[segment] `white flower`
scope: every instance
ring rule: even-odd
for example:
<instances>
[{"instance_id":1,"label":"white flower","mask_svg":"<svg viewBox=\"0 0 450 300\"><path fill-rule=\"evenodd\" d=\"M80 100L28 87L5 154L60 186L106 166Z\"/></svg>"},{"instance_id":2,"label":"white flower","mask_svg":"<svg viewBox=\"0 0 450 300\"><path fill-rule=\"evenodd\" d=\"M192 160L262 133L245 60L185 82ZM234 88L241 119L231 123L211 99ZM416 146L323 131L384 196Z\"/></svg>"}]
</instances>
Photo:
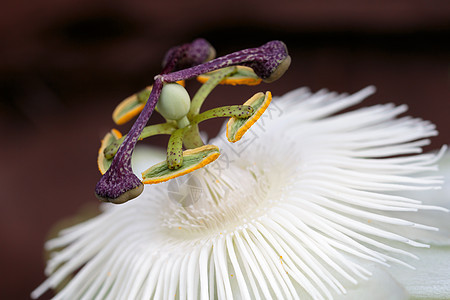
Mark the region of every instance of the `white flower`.
<instances>
[{"instance_id":1,"label":"white flower","mask_svg":"<svg viewBox=\"0 0 450 300\"><path fill-rule=\"evenodd\" d=\"M408 108L391 104L374 106L340 114L336 113L358 103L375 91L370 87L350 96L322 91L312 94L306 89L295 90L275 100L263 116L239 143L229 144L222 133L212 142L221 148L221 158L204 168L167 183L147 187L140 197L123 205L104 205L100 215L88 221L62 231L59 236L46 244L47 249L65 247L49 260L46 271L49 278L31 294L36 297L59 284L64 278L79 270L71 281L56 295L55 299L252 299L297 299L301 298L326 299L401 299L407 297L408 292L423 296L405 276L417 276L429 284L433 282L433 274L414 259L416 249L429 248L424 242L433 242L439 238L425 233L437 231L432 222L448 223L447 209L421 202L416 198L418 190L430 194L441 186L442 178L429 173L437 170L436 164L446 149L434 154L421 154L422 149L437 132L431 123L410 117L398 117ZM445 276L438 276L442 283L436 285L440 297L450 297ZM450 266L444 263L439 272L449 272ZM449 257L449 248L440 248L441 254ZM418 252L431 263L432 259L426 256L427 250ZM409 271L415 265L421 266L419 270Z\"/></svg>"}]
</instances>

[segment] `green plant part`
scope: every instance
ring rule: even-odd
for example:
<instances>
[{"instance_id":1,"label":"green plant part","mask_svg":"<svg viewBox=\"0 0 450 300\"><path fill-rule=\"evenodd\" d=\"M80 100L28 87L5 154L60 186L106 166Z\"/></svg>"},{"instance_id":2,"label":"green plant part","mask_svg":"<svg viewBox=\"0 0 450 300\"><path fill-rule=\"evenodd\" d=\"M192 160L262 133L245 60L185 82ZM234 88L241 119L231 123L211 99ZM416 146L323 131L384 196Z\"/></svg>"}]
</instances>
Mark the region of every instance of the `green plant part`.
<instances>
[{"instance_id":1,"label":"green plant part","mask_svg":"<svg viewBox=\"0 0 450 300\"><path fill-rule=\"evenodd\" d=\"M123 141L122 135L118 130L114 129L113 129L105 135L101 142L101 146L98 153L97 162L98 167L101 174L104 174L109 168L112 162L112 159L117 151L117 147L115 150L114 154L110 156L108 156L104 154L107 148L121 140L119 144L120 145Z\"/></svg>"},{"instance_id":2,"label":"green plant part","mask_svg":"<svg viewBox=\"0 0 450 300\"><path fill-rule=\"evenodd\" d=\"M285 44L279 41L271 41L259 47L236 52L210 61L213 47L204 40L198 39L191 43L172 48L164 58L163 71L154 78L154 84L122 101L114 111L113 120L118 124L123 124L139 114L129 133L123 138L119 132L114 130L103 138L98 158L99 169L103 175L96 186L96 195L100 200L116 203L123 203L137 196L143 190L142 183L157 183L189 173L210 163L219 157L220 151L215 145L204 145L200 136L198 124L206 120L221 117L230 117L227 127L227 137L230 142L236 142L257 120L269 105L271 98L270 92L257 94L242 105L234 105L214 108L201 113L201 108L207 97L218 84L236 85L258 85L261 81L270 82L279 78L286 70L291 62ZM143 173L143 182L132 173L131 160L133 150L137 142L148 137L160 134L170 134L166 160L152 167ZM184 80L196 77L203 84L191 100L184 86ZM161 114L167 122L161 124L145 126L154 110Z\"/></svg>"},{"instance_id":3,"label":"green plant part","mask_svg":"<svg viewBox=\"0 0 450 300\"><path fill-rule=\"evenodd\" d=\"M216 87L220 84L220 82L229 77L233 75L237 71L236 67L226 67L228 68L221 69L216 71L208 77L208 79L199 89L192 99L191 106L188 115L189 119L192 119L192 117L200 113L201 108L204 102L208 96L214 89Z\"/></svg>"},{"instance_id":4,"label":"green plant part","mask_svg":"<svg viewBox=\"0 0 450 300\"><path fill-rule=\"evenodd\" d=\"M207 111L197 115L194 117L191 123L191 126L197 125L201 122L210 119L220 117L248 118L254 113L254 109L250 106L244 105L235 105L233 106L228 106L216 108ZM189 129L188 127L180 128L173 132L169 140L167 151L167 165L169 169L174 170L180 168L183 162L183 156L182 151L183 139L185 134Z\"/></svg>"},{"instance_id":5,"label":"green plant part","mask_svg":"<svg viewBox=\"0 0 450 300\"><path fill-rule=\"evenodd\" d=\"M236 67L228 67L216 71L210 74L204 81L204 83L199 89L192 99L190 110L188 114L188 119L192 120L194 116L199 114L202 106L207 97L213 90L217 86L224 80L229 77L236 73ZM184 146L188 149L193 149L204 145L204 144L200 136L199 129L197 124L192 124L186 132L184 136L183 142Z\"/></svg>"},{"instance_id":6,"label":"green plant part","mask_svg":"<svg viewBox=\"0 0 450 300\"><path fill-rule=\"evenodd\" d=\"M161 124L151 125L144 128L138 140L142 140L149 137L157 135L165 134L169 135L173 133L177 128L174 123L163 123ZM111 142L108 146L104 148L103 153L106 159L112 159L116 153L119 147L125 139L126 135Z\"/></svg>"},{"instance_id":7,"label":"green plant part","mask_svg":"<svg viewBox=\"0 0 450 300\"><path fill-rule=\"evenodd\" d=\"M206 120L215 118L220 117L233 117L241 119L243 118L247 118L253 115L254 110L251 106L247 105L233 105L231 106L227 106L215 108L209 110L197 115L192 118L192 125L197 125L197 124Z\"/></svg>"},{"instance_id":8,"label":"green plant part","mask_svg":"<svg viewBox=\"0 0 450 300\"><path fill-rule=\"evenodd\" d=\"M121 102L115 109L112 115L113 120L117 125L121 125L126 123L141 112L146 103L147 100L152 90L152 86L149 86L144 89L128 97Z\"/></svg>"},{"instance_id":9,"label":"green plant part","mask_svg":"<svg viewBox=\"0 0 450 300\"><path fill-rule=\"evenodd\" d=\"M233 143L239 141L248 129L257 121L267 108L271 101L272 97L270 92L263 93L261 92L256 94L244 103L244 105L252 107L254 109L254 113L250 117L242 118L233 117L228 121L227 125L227 129L226 133L228 141Z\"/></svg>"},{"instance_id":10,"label":"green plant part","mask_svg":"<svg viewBox=\"0 0 450 300\"><path fill-rule=\"evenodd\" d=\"M187 115L190 109L190 103L191 105L190 97L188 93L184 87L179 84L175 83L164 84L157 106L157 111L165 118L169 120L175 120L179 128L183 128L189 125L189 120L187 119Z\"/></svg>"},{"instance_id":11,"label":"green plant part","mask_svg":"<svg viewBox=\"0 0 450 300\"><path fill-rule=\"evenodd\" d=\"M164 182L169 180L186 174L203 167L208 164L212 162L218 158L220 154L219 148L214 145L206 145L194 149L190 149L183 152L183 161L180 167L175 170L169 169L165 161L159 163L151 167L142 173L143 183L146 184L154 184Z\"/></svg>"},{"instance_id":12,"label":"green plant part","mask_svg":"<svg viewBox=\"0 0 450 300\"><path fill-rule=\"evenodd\" d=\"M174 170L178 169L182 164L183 160L182 139L183 141L184 128L180 128L175 131L170 137L168 144L167 151L167 160L166 158L167 165L169 169Z\"/></svg>"},{"instance_id":13,"label":"green plant part","mask_svg":"<svg viewBox=\"0 0 450 300\"><path fill-rule=\"evenodd\" d=\"M234 105L222 107L212 109L197 115L193 119L190 126L182 128L184 130L177 130L177 126L173 123L165 123L147 126L143 130L140 136L139 141L149 137L162 134L172 135L176 131L180 131L181 135L177 132L177 139L181 138L184 142L186 138L186 134L190 132L191 127L196 126L201 122L210 119L220 117L248 118L254 114L255 110L249 105ZM124 140L126 136L122 136L114 135L118 138L111 139L110 132L104 142L107 146L103 147L101 151L103 155L109 162L109 166L113 157Z\"/></svg>"}]
</instances>

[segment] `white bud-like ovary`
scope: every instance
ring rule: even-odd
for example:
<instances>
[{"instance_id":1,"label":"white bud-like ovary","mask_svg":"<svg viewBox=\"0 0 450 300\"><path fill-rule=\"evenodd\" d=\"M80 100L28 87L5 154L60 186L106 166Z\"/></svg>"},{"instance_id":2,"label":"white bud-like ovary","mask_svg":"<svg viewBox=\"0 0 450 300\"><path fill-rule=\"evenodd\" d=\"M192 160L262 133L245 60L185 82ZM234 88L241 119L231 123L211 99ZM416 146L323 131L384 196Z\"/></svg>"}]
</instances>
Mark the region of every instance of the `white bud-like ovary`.
<instances>
[{"instance_id":1,"label":"white bud-like ovary","mask_svg":"<svg viewBox=\"0 0 450 300\"><path fill-rule=\"evenodd\" d=\"M172 120L179 120L186 116L189 111L190 107L190 97L188 93L184 87L179 84L175 83L169 83L164 85L157 105L157 110L164 118Z\"/></svg>"}]
</instances>

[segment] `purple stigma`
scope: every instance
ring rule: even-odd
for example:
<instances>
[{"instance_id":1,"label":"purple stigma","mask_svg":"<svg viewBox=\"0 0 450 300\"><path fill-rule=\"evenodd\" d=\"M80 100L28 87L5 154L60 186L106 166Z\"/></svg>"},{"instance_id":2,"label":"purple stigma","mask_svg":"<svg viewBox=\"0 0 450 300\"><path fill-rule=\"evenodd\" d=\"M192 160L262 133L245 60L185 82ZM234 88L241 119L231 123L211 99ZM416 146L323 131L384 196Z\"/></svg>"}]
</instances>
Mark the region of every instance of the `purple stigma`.
<instances>
[{"instance_id":1,"label":"purple stigma","mask_svg":"<svg viewBox=\"0 0 450 300\"><path fill-rule=\"evenodd\" d=\"M200 65L168 74L162 75L162 80L165 82L174 82L187 79L222 68L237 65L242 65L251 67L258 76L268 83L281 77L288 68L291 60L285 44L280 41L271 41L259 47L242 50L212 60Z\"/></svg>"},{"instance_id":2,"label":"purple stigma","mask_svg":"<svg viewBox=\"0 0 450 300\"><path fill-rule=\"evenodd\" d=\"M169 63L174 63L172 70L178 70L192 67L201 64L214 58L216 51L205 39L199 38L190 43L179 46L175 46L168 51L163 60L163 69L169 66ZM162 74L169 73L163 71ZM176 57L176 60L173 58Z\"/></svg>"},{"instance_id":3,"label":"purple stigma","mask_svg":"<svg viewBox=\"0 0 450 300\"><path fill-rule=\"evenodd\" d=\"M121 145L113 159L111 166L98 182L95 189L95 194L99 200L116 203L123 203L136 197L143 191L143 185L140 179L133 173L131 165L131 159L133 151L140 135L155 108L163 86L161 79L156 79L147 103Z\"/></svg>"}]
</instances>

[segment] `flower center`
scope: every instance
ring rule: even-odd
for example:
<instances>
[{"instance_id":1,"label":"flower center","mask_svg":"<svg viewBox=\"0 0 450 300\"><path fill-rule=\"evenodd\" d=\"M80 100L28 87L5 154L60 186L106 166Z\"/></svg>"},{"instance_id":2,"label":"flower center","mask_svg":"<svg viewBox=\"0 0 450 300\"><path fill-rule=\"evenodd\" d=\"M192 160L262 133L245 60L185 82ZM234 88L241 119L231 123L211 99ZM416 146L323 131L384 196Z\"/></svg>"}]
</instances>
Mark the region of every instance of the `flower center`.
<instances>
[{"instance_id":1,"label":"flower center","mask_svg":"<svg viewBox=\"0 0 450 300\"><path fill-rule=\"evenodd\" d=\"M290 164L286 157L279 154L267 160L267 151L272 152L271 149L253 149L252 160L235 160L226 167L222 166L220 160L207 167L171 181L167 185L167 200L164 204L164 211L162 215L162 226L172 234L180 234L185 238L188 233L192 238L200 234L203 238L210 233L212 237L222 234L232 232L250 222L264 216L276 205L285 198L285 193L295 164ZM260 156L258 152L266 154Z\"/></svg>"}]
</instances>

